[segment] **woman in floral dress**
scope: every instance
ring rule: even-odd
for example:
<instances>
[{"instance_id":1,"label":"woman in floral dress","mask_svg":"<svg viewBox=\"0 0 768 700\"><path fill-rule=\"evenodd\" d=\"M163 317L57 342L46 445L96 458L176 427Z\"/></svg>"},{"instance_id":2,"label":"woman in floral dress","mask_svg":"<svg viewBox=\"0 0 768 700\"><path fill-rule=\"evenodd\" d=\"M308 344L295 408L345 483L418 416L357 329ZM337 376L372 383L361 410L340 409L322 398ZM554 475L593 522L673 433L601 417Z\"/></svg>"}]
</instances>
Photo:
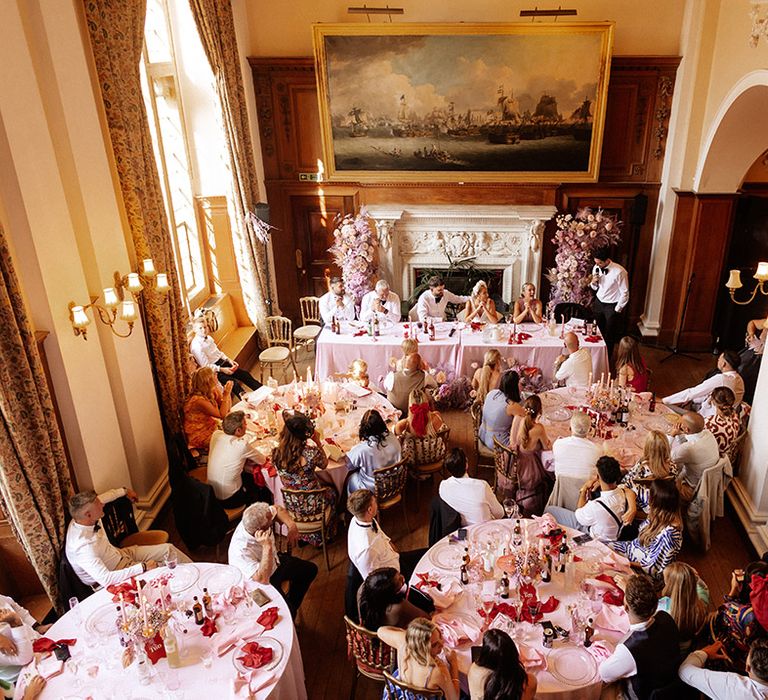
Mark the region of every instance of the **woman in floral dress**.
<instances>
[{"instance_id":1,"label":"woman in floral dress","mask_svg":"<svg viewBox=\"0 0 768 700\"><path fill-rule=\"evenodd\" d=\"M283 488L299 490L324 489L323 498L333 513L335 507L336 495L332 487L321 484L316 474L317 469L326 469L328 460L321 446L321 441L310 419L302 413L296 413L292 415L286 415L278 444L272 452L272 461L278 472ZM320 533L300 534L300 538L318 546L322 544ZM332 537L336 520L332 517L330 525Z\"/></svg>"}]
</instances>

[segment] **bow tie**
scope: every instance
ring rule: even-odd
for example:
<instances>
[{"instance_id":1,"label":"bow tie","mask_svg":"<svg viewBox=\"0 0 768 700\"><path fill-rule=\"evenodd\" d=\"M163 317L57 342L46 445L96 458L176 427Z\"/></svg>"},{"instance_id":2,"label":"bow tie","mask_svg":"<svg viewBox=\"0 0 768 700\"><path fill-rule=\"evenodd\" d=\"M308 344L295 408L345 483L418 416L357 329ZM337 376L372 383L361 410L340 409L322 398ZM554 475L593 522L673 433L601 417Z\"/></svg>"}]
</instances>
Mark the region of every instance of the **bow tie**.
<instances>
[{"instance_id":1,"label":"bow tie","mask_svg":"<svg viewBox=\"0 0 768 700\"><path fill-rule=\"evenodd\" d=\"M605 274L608 272L609 268L607 267L598 267L599 270L604 274Z\"/></svg>"},{"instance_id":2,"label":"bow tie","mask_svg":"<svg viewBox=\"0 0 768 700\"><path fill-rule=\"evenodd\" d=\"M371 528L374 533L376 533L379 531L379 527L376 520L375 519L369 524L358 522L358 525L365 528Z\"/></svg>"},{"instance_id":3,"label":"bow tie","mask_svg":"<svg viewBox=\"0 0 768 700\"><path fill-rule=\"evenodd\" d=\"M93 531L94 533L98 532L101 528L101 526L99 522L97 522L93 527Z\"/></svg>"}]
</instances>

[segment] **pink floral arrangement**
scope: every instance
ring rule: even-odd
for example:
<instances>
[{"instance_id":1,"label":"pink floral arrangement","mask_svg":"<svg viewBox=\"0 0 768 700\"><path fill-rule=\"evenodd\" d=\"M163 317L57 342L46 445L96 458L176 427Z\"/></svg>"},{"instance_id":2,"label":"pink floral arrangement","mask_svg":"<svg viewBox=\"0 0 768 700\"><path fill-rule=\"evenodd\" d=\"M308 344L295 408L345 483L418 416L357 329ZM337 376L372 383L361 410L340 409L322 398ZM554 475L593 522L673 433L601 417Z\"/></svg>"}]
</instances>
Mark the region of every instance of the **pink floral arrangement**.
<instances>
[{"instance_id":1,"label":"pink floral arrangement","mask_svg":"<svg viewBox=\"0 0 768 700\"><path fill-rule=\"evenodd\" d=\"M450 408L465 409L470 406L476 394L472 388L471 381L466 377L457 375L453 368L441 366L429 369L429 373L435 378L438 388L434 395L435 404L438 409L446 409Z\"/></svg>"},{"instance_id":2,"label":"pink floral arrangement","mask_svg":"<svg viewBox=\"0 0 768 700\"><path fill-rule=\"evenodd\" d=\"M551 383L545 381L541 369L537 367L520 365L514 358L510 357L507 361L508 368L518 373L519 377L519 389L522 395L526 397L535 394L539 394L551 388Z\"/></svg>"},{"instance_id":3,"label":"pink floral arrangement","mask_svg":"<svg viewBox=\"0 0 768 700\"><path fill-rule=\"evenodd\" d=\"M346 214L338 223L334 235L335 243L329 250L339 268L341 268L346 292L352 296L357 306L361 304L362 296L373 288L373 281L378 271L378 244L376 236L370 225L367 212L363 206L357 215Z\"/></svg>"},{"instance_id":4,"label":"pink floral arrangement","mask_svg":"<svg viewBox=\"0 0 768 700\"><path fill-rule=\"evenodd\" d=\"M556 220L558 229L553 240L557 247L555 259L556 267L550 269L547 276L552 285L549 307L553 309L556 304L565 302L582 304L588 306L592 300L589 285L593 264L593 252L600 247L615 245L619 241L621 224L616 218L599 209L596 213L587 207L578 211L575 216L568 214L558 216Z\"/></svg>"}]
</instances>

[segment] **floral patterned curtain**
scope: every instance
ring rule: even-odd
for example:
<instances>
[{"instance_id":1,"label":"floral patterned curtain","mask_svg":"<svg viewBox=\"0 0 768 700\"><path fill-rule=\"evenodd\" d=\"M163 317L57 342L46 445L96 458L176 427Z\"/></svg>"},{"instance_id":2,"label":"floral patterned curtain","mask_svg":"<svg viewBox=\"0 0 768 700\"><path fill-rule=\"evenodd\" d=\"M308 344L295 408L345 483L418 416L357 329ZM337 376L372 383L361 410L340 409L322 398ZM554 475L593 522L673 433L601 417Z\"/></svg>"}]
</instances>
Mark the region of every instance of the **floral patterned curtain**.
<instances>
[{"instance_id":1,"label":"floral patterned curtain","mask_svg":"<svg viewBox=\"0 0 768 700\"><path fill-rule=\"evenodd\" d=\"M158 295L144 292L141 296L144 323L159 398L166 429L173 433L181 431L181 410L189 385L189 378L186 372L187 342L185 330L186 314L182 304L173 251L141 88L140 73L146 6L145 0L84 0L85 12L122 194L134 246L136 261L152 257L157 270L166 271L171 288L166 301Z\"/></svg>"},{"instance_id":2,"label":"floral patterned curtain","mask_svg":"<svg viewBox=\"0 0 768 700\"><path fill-rule=\"evenodd\" d=\"M259 197L258 186L239 58L232 9L230 0L189 0L202 43L215 78L230 158L230 166L233 178L234 212L233 223L241 286L247 311L252 323L263 333L265 329L265 317L272 313L266 250L250 216L255 213L255 207Z\"/></svg>"},{"instance_id":3,"label":"floral patterned curtain","mask_svg":"<svg viewBox=\"0 0 768 700\"><path fill-rule=\"evenodd\" d=\"M0 228L0 370L0 498L4 512L51 601L58 602L58 560L66 537L65 514L67 501L72 492L67 460L33 330L29 321L3 230Z\"/></svg>"}]
</instances>

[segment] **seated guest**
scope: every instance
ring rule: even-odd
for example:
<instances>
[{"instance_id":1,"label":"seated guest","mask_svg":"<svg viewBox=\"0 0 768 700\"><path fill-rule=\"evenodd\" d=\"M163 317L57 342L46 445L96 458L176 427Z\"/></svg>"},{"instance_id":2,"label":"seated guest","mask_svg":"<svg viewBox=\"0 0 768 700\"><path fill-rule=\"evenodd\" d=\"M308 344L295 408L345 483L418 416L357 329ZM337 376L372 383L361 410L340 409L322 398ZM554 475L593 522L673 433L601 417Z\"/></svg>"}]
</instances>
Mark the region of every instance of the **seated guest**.
<instances>
[{"instance_id":1,"label":"seated guest","mask_svg":"<svg viewBox=\"0 0 768 700\"><path fill-rule=\"evenodd\" d=\"M667 565L676 559L682 545L683 522L680 513L680 498L676 483L670 480L652 480L650 490L651 494L648 519L641 523L638 537L631 541L621 541L608 543L610 547L626 557L631 563L635 563L658 582L662 582L663 572Z\"/></svg>"},{"instance_id":2,"label":"seated guest","mask_svg":"<svg viewBox=\"0 0 768 700\"><path fill-rule=\"evenodd\" d=\"M220 384L224 387L227 382L233 380L238 383L235 387L235 393L239 396L241 391L239 383L253 391L261 387L261 383L254 378L249 372L241 368L237 362L227 357L218 347L213 339L209 334L208 326L204 318L198 318L193 321L192 326L195 335L190 343L190 351L200 368L207 367L216 373Z\"/></svg>"},{"instance_id":3,"label":"seated guest","mask_svg":"<svg viewBox=\"0 0 768 700\"><path fill-rule=\"evenodd\" d=\"M513 371L507 371L502 374L498 389L490 390L487 395L483 404L482 419L478 435L480 440L490 449L494 449L494 436L501 444L509 445L510 431L514 416L523 416L527 415L520 403L519 382L519 375Z\"/></svg>"},{"instance_id":4,"label":"seated guest","mask_svg":"<svg viewBox=\"0 0 768 700\"><path fill-rule=\"evenodd\" d=\"M35 658L32 647L34 641L40 636L35 629L36 621L26 609L15 602L12 598L0 594L0 681L12 686L16 683L22 669ZM3 697L3 686L0 682L0 698Z\"/></svg>"},{"instance_id":5,"label":"seated guest","mask_svg":"<svg viewBox=\"0 0 768 700\"><path fill-rule=\"evenodd\" d=\"M464 308L462 320L467 323L478 322L494 324L500 323L502 319L502 315L497 312L494 301L490 297L488 291L487 284L481 280L476 283L473 288L472 293Z\"/></svg>"},{"instance_id":6,"label":"seated guest","mask_svg":"<svg viewBox=\"0 0 768 700\"><path fill-rule=\"evenodd\" d=\"M422 323L428 318L446 319L446 307L449 302L455 304L465 304L470 297L457 295L452 292L445 289L445 285L443 279L438 276L434 276L429 279L428 284L429 289L420 295L416 307L418 318Z\"/></svg>"},{"instance_id":7,"label":"seated guest","mask_svg":"<svg viewBox=\"0 0 768 700\"><path fill-rule=\"evenodd\" d=\"M328 292L320 297L319 304L320 314L325 325L331 325L332 319L351 321L355 319L355 308L354 299L350 296L345 294L344 282L341 277L335 276L330 279L330 288Z\"/></svg>"},{"instance_id":8,"label":"seated guest","mask_svg":"<svg viewBox=\"0 0 768 700\"><path fill-rule=\"evenodd\" d=\"M736 570L732 572L730 590L725 596L710 624L711 641L721 641L729 658L731 667L738 672L744 672L747 658L750 647L756 639L766 636L766 631L758 619L758 613L765 604L755 593L760 590L764 590L764 580L768 575L768 564L762 561L751 562L744 570Z\"/></svg>"},{"instance_id":9,"label":"seated guest","mask_svg":"<svg viewBox=\"0 0 768 700\"><path fill-rule=\"evenodd\" d=\"M370 320L376 313L380 319L386 319L394 323L399 323L401 315L401 302L399 296L390 290L389 283L381 278L376 284L374 290L368 292L363 296L361 301L360 320L366 322Z\"/></svg>"},{"instance_id":10,"label":"seated guest","mask_svg":"<svg viewBox=\"0 0 768 700\"><path fill-rule=\"evenodd\" d=\"M398 372L404 369L405 360L408 356L419 352L419 343L417 339L409 337L404 339L401 344L402 357L396 360L393 357L390 361L390 367L394 361L394 371ZM428 368L422 359L422 369L426 371Z\"/></svg>"},{"instance_id":11,"label":"seated guest","mask_svg":"<svg viewBox=\"0 0 768 700\"><path fill-rule=\"evenodd\" d=\"M754 394L765 344L768 334L765 330L766 324L766 319L755 319L747 323L745 346L739 353L739 361L738 371L744 383L744 396L743 401L751 405L754 399Z\"/></svg>"},{"instance_id":12,"label":"seated guest","mask_svg":"<svg viewBox=\"0 0 768 700\"><path fill-rule=\"evenodd\" d=\"M374 632L384 625L405 628L412 620L424 616L424 611L414 605L406 599L406 583L402 574L396 569L392 567L385 567L373 570L358 589L357 598L360 624L367 629Z\"/></svg>"},{"instance_id":13,"label":"seated guest","mask_svg":"<svg viewBox=\"0 0 768 700\"><path fill-rule=\"evenodd\" d=\"M690 653L680 666L679 677L687 684L713 700L761 699L768 697L768 639L758 639L751 645L746 665L746 676L733 672L716 671L705 668L707 661L727 661L722 643L717 641L710 645Z\"/></svg>"},{"instance_id":14,"label":"seated guest","mask_svg":"<svg viewBox=\"0 0 768 700\"><path fill-rule=\"evenodd\" d=\"M440 412L431 410L429 395L421 388L412 390L409 397L407 417L399 421L394 428L395 435L410 435L418 437L422 437L435 435L444 425Z\"/></svg>"},{"instance_id":15,"label":"seated guest","mask_svg":"<svg viewBox=\"0 0 768 700\"><path fill-rule=\"evenodd\" d=\"M554 462L555 478L565 476L578 478L584 481L595 475L596 464L602 453L601 448L587 438L591 427L591 419L584 411L574 411L570 420L570 436L556 439L552 447Z\"/></svg>"},{"instance_id":16,"label":"seated guest","mask_svg":"<svg viewBox=\"0 0 768 700\"><path fill-rule=\"evenodd\" d=\"M740 418L734 407L734 396L732 390L727 387L718 387L712 391L710 400L716 411L714 415L707 416L704 422L705 428L711 432L717 441L721 457L727 454L732 443L739 435L741 424Z\"/></svg>"},{"instance_id":17,"label":"seated guest","mask_svg":"<svg viewBox=\"0 0 768 700\"><path fill-rule=\"evenodd\" d=\"M659 431L650 431L645 439L643 456L625 475L622 483L636 493L638 508L644 511L648 511L650 495L650 482L655 479L676 479L678 475L678 466L672 461L669 441L666 435Z\"/></svg>"},{"instance_id":18,"label":"seated guest","mask_svg":"<svg viewBox=\"0 0 768 700\"><path fill-rule=\"evenodd\" d=\"M690 408L705 417L715 413L715 409L709 400L712 391L717 387L726 386L734 392L734 408L742 402L744 395L744 383L737 370L739 363L739 358L736 352L728 350L720 355L717 362L717 373L695 386L665 397L662 402L669 406L678 413L682 413Z\"/></svg>"},{"instance_id":19,"label":"seated guest","mask_svg":"<svg viewBox=\"0 0 768 700\"><path fill-rule=\"evenodd\" d=\"M68 525L65 548L67 557L75 573L83 583L95 589L117 583L155 568L171 553L175 554L179 563L192 563L188 557L171 544L151 545L137 545L121 548L112 545L99 521L104 514L103 505L126 495L133 503L139 499L134 490L119 488L98 495L93 491L83 491L69 498L68 509L72 519Z\"/></svg>"},{"instance_id":20,"label":"seated guest","mask_svg":"<svg viewBox=\"0 0 768 700\"><path fill-rule=\"evenodd\" d=\"M283 489L308 490L323 489L325 502L333 511L336 501L336 494L333 488L320 483L315 470L324 470L327 466L328 460L319 437L314 426L308 416L298 412L292 415L284 414L284 425L280 434L278 444L272 452L272 461L280 477ZM301 539L312 543L319 547L322 543L322 533L301 534Z\"/></svg>"},{"instance_id":21,"label":"seated guest","mask_svg":"<svg viewBox=\"0 0 768 700\"><path fill-rule=\"evenodd\" d=\"M289 544L295 545L298 538L298 532L296 524L284 508L260 502L251 504L244 512L241 521L233 533L228 550L228 563L241 571L245 579L259 583L273 585L284 597L294 618L305 595L318 573L317 566L312 562L284 553L278 553L274 538L273 524L276 520L287 528ZM288 591L284 592L282 584L288 582Z\"/></svg>"},{"instance_id":22,"label":"seated guest","mask_svg":"<svg viewBox=\"0 0 768 700\"><path fill-rule=\"evenodd\" d=\"M468 476L466 466L466 456L463 450L459 448L453 448L447 455L444 461L444 466L450 476L439 484L439 496L445 503L459 513L462 527L476 524L503 517L504 511L489 484L483 479L472 478Z\"/></svg>"},{"instance_id":23,"label":"seated guest","mask_svg":"<svg viewBox=\"0 0 768 700\"><path fill-rule=\"evenodd\" d=\"M222 429L215 431L211 439L207 469L207 483L212 487L217 500L226 508L234 508L261 500L272 500L271 493L265 488L256 487L253 477L248 471L248 467L257 467L266 461L266 457L259 450L246 436L246 425L245 412L237 411L228 414L222 422Z\"/></svg>"},{"instance_id":24,"label":"seated guest","mask_svg":"<svg viewBox=\"0 0 768 700\"><path fill-rule=\"evenodd\" d=\"M580 348L578 336L572 332L567 332L564 337L565 353L559 355L555 362L555 379L569 387L587 387L592 370L592 357L589 348Z\"/></svg>"},{"instance_id":25,"label":"seated guest","mask_svg":"<svg viewBox=\"0 0 768 700\"><path fill-rule=\"evenodd\" d=\"M476 393L475 402L483 403L489 391L498 389L504 365L501 354L496 348L488 351L484 354L483 365L475 371L472 380L472 386Z\"/></svg>"},{"instance_id":26,"label":"seated guest","mask_svg":"<svg viewBox=\"0 0 768 700\"><path fill-rule=\"evenodd\" d=\"M533 700L537 690L537 678L535 674L527 672L520 659L518 648L515 643L507 633L499 629L490 629L485 632L477 659L472 663L467 676L471 700L504 700L513 698L519 700Z\"/></svg>"},{"instance_id":27,"label":"seated guest","mask_svg":"<svg viewBox=\"0 0 768 700\"><path fill-rule=\"evenodd\" d=\"M702 628L708 617L709 591L694 569L688 564L681 562L672 562L664 570L664 586L658 608L669 613L674 620L678 628L681 654L687 653L690 648L694 638Z\"/></svg>"},{"instance_id":28,"label":"seated guest","mask_svg":"<svg viewBox=\"0 0 768 700\"><path fill-rule=\"evenodd\" d=\"M368 365L366 361L362 359L356 359L351 364L349 368L349 377L350 381L363 388L368 388L369 384Z\"/></svg>"},{"instance_id":29,"label":"seated guest","mask_svg":"<svg viewBox=\"0 0 768 700\"><path fill-rule=\"evenodd\" d=\"M197 370L192 377L192 392L184 404L184 430L188 446L192 448L208 450L211 438L217 427L217 420L222 419L230 412L232 403L231 395L233 384L231 380L225 383L223 391L219 388L215 373L209 367L204 367Z\"/></svg>"},{"instance_id":30,"label":"seated guest","mask_svg":"<svg viewBox=\"0 0 768 700\"><path fill-rule=\"evenodd\" d=\"M541 399L536 395L531 395L521 404L525 412L525 417L515 416L510 431L510 447L517 450L517 488L514 498L526 516L542 514L552 488L552 477L544 468L541 457L542 450L551 450L551 443L544 427L539 421L542 410ZM499 488L504 489L503 483Z\"/></svg>"},{"instance_id":31,"label":"seated guest","mask_svg":"<svg viewBox=\"0 0 768 700\"><path fill-rule=\"evenodd\" d=\"M421 617L412 621L405 630L399 628L386 626L380 627L377 633L380 639L397 651L398 668L393 675L413 687L429 691L442 691L446 700L459 700L459 675L458 663L455 651L451 649L444 649L441 632L435 624L426 618ZM439 657L443 651L447 664Z\"/></svg>"},{"instance_id":32,"label":"seated guest","mask_svg":"<svg viewBox=\"0 0 768 700\"><path fill-rule=\"evenodd\" d=\"M580 489L577 507L575 511L555 506L547 506L546 511L554 516L559 524L587 533L595 540L606 541L616 541L621 525L632 522L636 510L634 492L618 486L622 476L619 463L614 457L602 456L597 461L596 465L599 482L599 496L591 499L593 481L591 479Z\"/></svg>"},{"instance_id":33,"label":"seated guest","mask_svg":"<svg viewBox=\"0 0 768 700\"><path fill-rule=\"evenodd\" d=\"M710 431L705 428L704 418L700 414L689 411L683 414L677 424L670 433L671 445L671 457L683 470L683 480L694 490L698 484L705 469L715 465L719 459L719 449L717 441Z\"/></svg>"},{"instance_id":34,"label":"seated guest","mask_svg":"<svg viewBox=\"0 0 768 700\"><path fill-rule=\"evenodd\" d=\"M629 387L636 393L647 392L649 382L649 372L640 353L638 343L632 336L625 336L619 341L616 359L616 369L618 377L619 386Z\"/></svg>"},{"instance_id":35,"label":"seated guest","mask_svg":"<svg viewBox=\"0 0 768 700\"><path fill-rule=\"evenodd\" d=\"M402 415L407 415L409 395L416 389L437 388L437 383L432 375L428 374L423 368L423 362L421 356L416 352L405 357L402 371L390 372L384 380L383 387L387 392L387 398L393 406L399 410Z\"/></svg>"},{"instance_id":36,"label":"seated guest","mask_svg":"<svg viewBox=\"0 0 768 700\"><path fill-rule=\"evenodd\" d=\"M541 323L543 318L543 306L541 301L536 298L536 289L534 284L530 282L523 284L521 297L515 301L513 312L513 322L518 323L530 322L537 323Z\"/></svg>"},{"instance_id":37,"label":"seated guest","mask_svg":"<svg viewBox=\"0 0 768 700\"><path fill-rule=\"evenodd\" d=\"M653 691L671 684L677 676L679 661L678 631L674 621L668 613L657 610L658 597L652 580L641 574L635 574L627 580L624 605L630 621L630 636L617 646L612 655L600 663L598 671L603 683L611 683L625 679L629 687L629 697L642 698L652 698Z\"/></svg>"},{"instance_id":38,"label":"seated guest","mask_svg":"<svg viewBox=\"0 0 768 700\"><path fill-rule=\"evenodd\" d=\"M374 471L397 463L401 458L401 448L399 440L391 434L379 412L374 409L369 409L364 413L359 426L359 436L360 442L347 453L347 468L351 473L349 477L347 487L349 493L361 489L374 490Z\"/></svg>"}]
</instances>

